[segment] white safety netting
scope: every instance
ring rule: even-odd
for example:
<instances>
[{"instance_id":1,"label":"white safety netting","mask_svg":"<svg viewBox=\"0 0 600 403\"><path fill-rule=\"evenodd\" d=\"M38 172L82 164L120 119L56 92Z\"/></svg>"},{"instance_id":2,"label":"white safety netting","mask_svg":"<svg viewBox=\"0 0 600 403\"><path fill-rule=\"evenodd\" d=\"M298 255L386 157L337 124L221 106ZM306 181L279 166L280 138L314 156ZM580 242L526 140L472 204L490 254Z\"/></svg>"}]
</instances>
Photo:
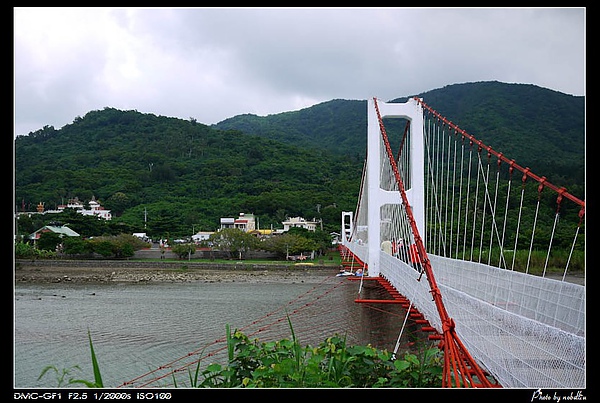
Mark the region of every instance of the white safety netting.
<instances>
[{"instance_id":1,"label":"white safety netting","mask_svg":"<svg viewBox=\"0 0 600 403\"><path fill-rule=\"evenodd\" d=\"M457 333L473 357L504 387L545 388L586 388L585 321L585 286L506 270L490 266L434 256L430 256L437 283L440 289L446 310L455 323ZM419 273L402 260L383 252L380 259L380 273L400 292L408 298L438 332L442 332L440 318L430 292L430 288L425 275L418 281ZM367 259L365 245L348 244L349 249L361 259Z\"/></svg>"}]
</instances>

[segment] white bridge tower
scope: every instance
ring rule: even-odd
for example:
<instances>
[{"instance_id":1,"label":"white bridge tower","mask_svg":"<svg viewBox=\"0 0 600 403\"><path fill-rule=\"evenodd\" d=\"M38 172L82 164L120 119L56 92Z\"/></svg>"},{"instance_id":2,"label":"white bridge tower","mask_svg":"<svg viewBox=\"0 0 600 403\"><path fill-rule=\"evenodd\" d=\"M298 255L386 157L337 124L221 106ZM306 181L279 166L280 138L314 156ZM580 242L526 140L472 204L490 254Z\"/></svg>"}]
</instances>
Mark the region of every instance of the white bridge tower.
<instances>
[{"instance_id":1,"label":"white bridge tower","mask_svg":"<svg viewBox=\"0 0 600 403\"><path fill-rule=\"evenodd\" d=\"M368 234L368 270L369 276L378 276L380 271L379 259L381 248L381 207L387 204L401 204L402 200L398 191L389 191L381 188L381 157L386 158L377 112L374 99L368 100L367 181L368 214L367 218ZM377 101L377 105L381 118L403 118L408 120L410 125L410 148L409 152L410 176L410 188L405 190L420 234L424 234L425 211L424 154L424 122L422 106L415 99L411 98L405 103L384 103Z\"/></svg>"}]
</instances>

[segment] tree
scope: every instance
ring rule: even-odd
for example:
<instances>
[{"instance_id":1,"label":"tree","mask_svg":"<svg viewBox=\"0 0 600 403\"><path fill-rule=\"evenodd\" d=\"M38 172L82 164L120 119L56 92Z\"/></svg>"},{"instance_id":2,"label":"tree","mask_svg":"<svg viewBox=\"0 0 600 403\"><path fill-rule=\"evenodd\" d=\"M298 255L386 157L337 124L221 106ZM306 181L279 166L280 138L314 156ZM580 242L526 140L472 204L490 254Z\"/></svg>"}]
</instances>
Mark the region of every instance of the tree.
<instances>
[{"instance_id":1,"label":"tree","mask_svg":"<svg viewBox=\"0 0 600 403\"><path fill-rule=\"evenodd\" d=\"M62 237L58 234L50 231L41 233L39 238L37 241L37 245L39 249L44 250L51 251L55 251L57 246L62 242Z\"/></svg>"},{"instance_id":2,"label":"tree","mask_svg":"<svg viewBox=\"0 0 600 403\"><path fill-rule=\"evenodd\" d=\"M171 252L175 253L181 259L188 258L193 254L195 254L196 250L196 245L192 243L187 243L183 244L176 244L171 247Z\"/></svg>"},{"instance_id":3,"label":"tree","mask_svg":"<svg viewBox=\"0 0 600 403\"><path fill-rule=\"evenodd\" d=\"M320 254L325 254L327 250L331 248L331 237L329 233L325 231L318 229L314 231L309 231L308 229L299 227L293 227L288 230L288 234L298 235L314 242L314 246L312 250L316 251Z\"/></svg>"},{"instance_id":4,"label":"tree","mask_svg":"<svg viewBox=\"0 0 600 403\"><path fill-rule=\"evenodd\" d=\"M112 247L112 251L115 257L120 258L127 258L133 256L135 253L135 249L134 245L136 242L137 238L133 236L125 234L120 235L116 236L111 239ZM135 240L131 238L136 238Z\"/></svg>"},{"instance_id":5,"label":"tree","mask_svg":"<svg viewBox=\"0 0 600 403\"><path fill-rule=\"evenodd\" d=\"M257 248L259 244L258 239L254 236L239 229L235 228L224 228L210 235L209 240L216 249L229 252L231 258L243 259L243 257L249 250Z\"/></svg>"},{"instance_id":6,"label":"tree","mask_svg":"<svg viewBox=\"0 0 600 403\"><path fill-rule=\"evenodd\" d=\"M113 253L113 245L109 240L100 238L96 238L88 241L90 243L92 251L101 255L104 257L110 257Z\"/></svg>"},{"instance_id":7,"label":"tree","mask_svg":"<svg viewBox=\"0 0 600 403\"><path fill-rule=\"evenodd\" d=\"M19 215L16 221L16 225L17 235L23 238L27 237L28 235L32 233L37 229L43 227L47 222L43 220L43 216L38 214L30 215L25 214L23 215Z\"/></svg>"},{"instance_id":8,"label":"tree","mask_svg":"<svg viewBox=\"0 0 600 403\"><path fill-rule=\"evenodd\" d=\"M317 249L317 244L313 241L303 236L291 233L284 233L284 234L272 237L264 241L263 245L266 250L274 252L281 258L285 257L287 259L291 255L299 254L305 252L310 252Z\"/></svg>"},{"instance_id":9,"label":"tree","mask_svg":"<svg viewBox=\"0 0 600 403\"><path fill-rule=\"evenodd\" d=\"M70 255L77 255L86 253L88 250L86 243L81 237L67 237L63 239L63 253Z\"/></svg>"},{"instance_id":10,"label":"tree","mask_svg":"<svg viewBox=\"0 0 600 403\"><path fill-rule=\"evenodd\" d=\"M148 215L152 218L148 220L148 233L152 239L165 238L169 238L170 233L174 231L174 224L180 222L177 212L170 209L167 203L160 203L160 209L155 211L148 211Z\"/></svg>"},{"instance_id":11,"label":"tree","mask_svg":"<svg viewBox=\"0 0 600 403\"><path fill-rule=\"evenodd\" d=\"M131 207L131 201L129 197L123 192L119 191L110 196L106 201L107 206L115 216L119 216L129 207Z\"/></svg>"},{"instance_id":12,"label":"tree","mask_svg":"<svg viewBox=\"0 0 600 403\"><path fill-rule=\"evenodd\" d=\"M147 244L135 236L127 234L122 234L115 236L106 236L94 238L87 241L89 246L90 251L97 253L105 257L109 257L113 256L117 258L126 258L134 255L135 251L147 246Z\"/></svg>"},{"instance_id":13,"label":"tree","mask_svg":"<svg viewBox=\"0 0 600 403\"><path fill-rule=\"evenodd\" d=\"M34 247L30 244L28 243L22 242L17 242L15 245L15 257L18 259L35 258L36 256L36 251Z\"/></svg>"}]
</instances>

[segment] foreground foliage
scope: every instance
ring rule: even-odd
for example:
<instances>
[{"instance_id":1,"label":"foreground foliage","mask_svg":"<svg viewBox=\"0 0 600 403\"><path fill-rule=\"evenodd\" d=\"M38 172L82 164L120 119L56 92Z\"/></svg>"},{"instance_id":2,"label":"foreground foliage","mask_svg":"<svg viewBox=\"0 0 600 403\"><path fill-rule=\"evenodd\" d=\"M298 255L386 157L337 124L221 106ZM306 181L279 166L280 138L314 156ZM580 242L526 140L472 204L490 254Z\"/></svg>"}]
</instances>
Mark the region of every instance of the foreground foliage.
<instances>
[{"instance_id":1,"label":"foreground foliage","mask_svg":"<svg viewBox=\"0 0 600 403\"><path fill-rule=\"evenodd\" d=\"M277 341L261 342L257 339L251 339L238 329L231 333L227 325L228 364L224 366L214 362L203 367L200 359L194 371L189 371L189 384L183 384L173 377L174 387L213 388L375 388L386 387L409 388L434 388L441 387L443 354L438 348L432 347L421 351L418 355L407 352L398 360L393 353L386 350L380 350L370 345L362 346L348 346L346 340L338 335L331 336L315 347L309 345L302 347L296 338L292 328L292 338ZM56 373L58 386L81 384L91 388L104 388L102 378L89 331L88 332L94 375L94 382L70 377L72 370L81 370L78 366L60 371L55 366L46 366L37 380L52 370Z\"/></svg>"},{"instance_id":2,"label":"foreground foliage","mask_svg":"<svg viewBox=\"0 0 600 403\"><path fill-rule=\"evenodd\" d=\"M319 387L334 388L344 387L363 388L392 387L409 388L440 387L442 372L442 352L436 348L425 349L420 356L407 352L402 359L395 359L393 353L370 346L347 346L344 338L335 335L328 338L317 347L307 346L303 348L294 337L271 342L261 342L257 339L252 339L237 330L228 337L229 363L225 368L218 364L210 364L204 370L200 370L200 362L195 373L190 375L191 385L195 387L222 388L315 388Z\"/></svg>"}]
</instances>

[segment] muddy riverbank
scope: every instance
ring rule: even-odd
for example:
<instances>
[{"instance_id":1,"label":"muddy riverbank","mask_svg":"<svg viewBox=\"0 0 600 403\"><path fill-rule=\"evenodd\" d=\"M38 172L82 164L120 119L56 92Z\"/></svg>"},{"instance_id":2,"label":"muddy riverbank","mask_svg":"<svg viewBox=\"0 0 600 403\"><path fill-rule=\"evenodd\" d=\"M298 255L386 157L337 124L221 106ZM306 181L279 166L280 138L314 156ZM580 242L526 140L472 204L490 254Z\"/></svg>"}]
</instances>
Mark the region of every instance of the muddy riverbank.
<instances>
[{"instance_id":1,"label":"muddy riverbank","mask_svg":"<svg viewBox=\"0 0 600 403\"><path fill-rule=\"evenodd\" d=\"M181 261L156 262L128 261L95 261L53 260L43 261L18 260L15 262L14 277L15 283L50 283L71 282L76 283L133 282L189 282L193 281L214 282L315 282L323 281L323 277L334 276L338 273L338 269L331 265L291 265L236 263L227 264L219 263L205 263Z\"/></svg>"}]
</instances>

